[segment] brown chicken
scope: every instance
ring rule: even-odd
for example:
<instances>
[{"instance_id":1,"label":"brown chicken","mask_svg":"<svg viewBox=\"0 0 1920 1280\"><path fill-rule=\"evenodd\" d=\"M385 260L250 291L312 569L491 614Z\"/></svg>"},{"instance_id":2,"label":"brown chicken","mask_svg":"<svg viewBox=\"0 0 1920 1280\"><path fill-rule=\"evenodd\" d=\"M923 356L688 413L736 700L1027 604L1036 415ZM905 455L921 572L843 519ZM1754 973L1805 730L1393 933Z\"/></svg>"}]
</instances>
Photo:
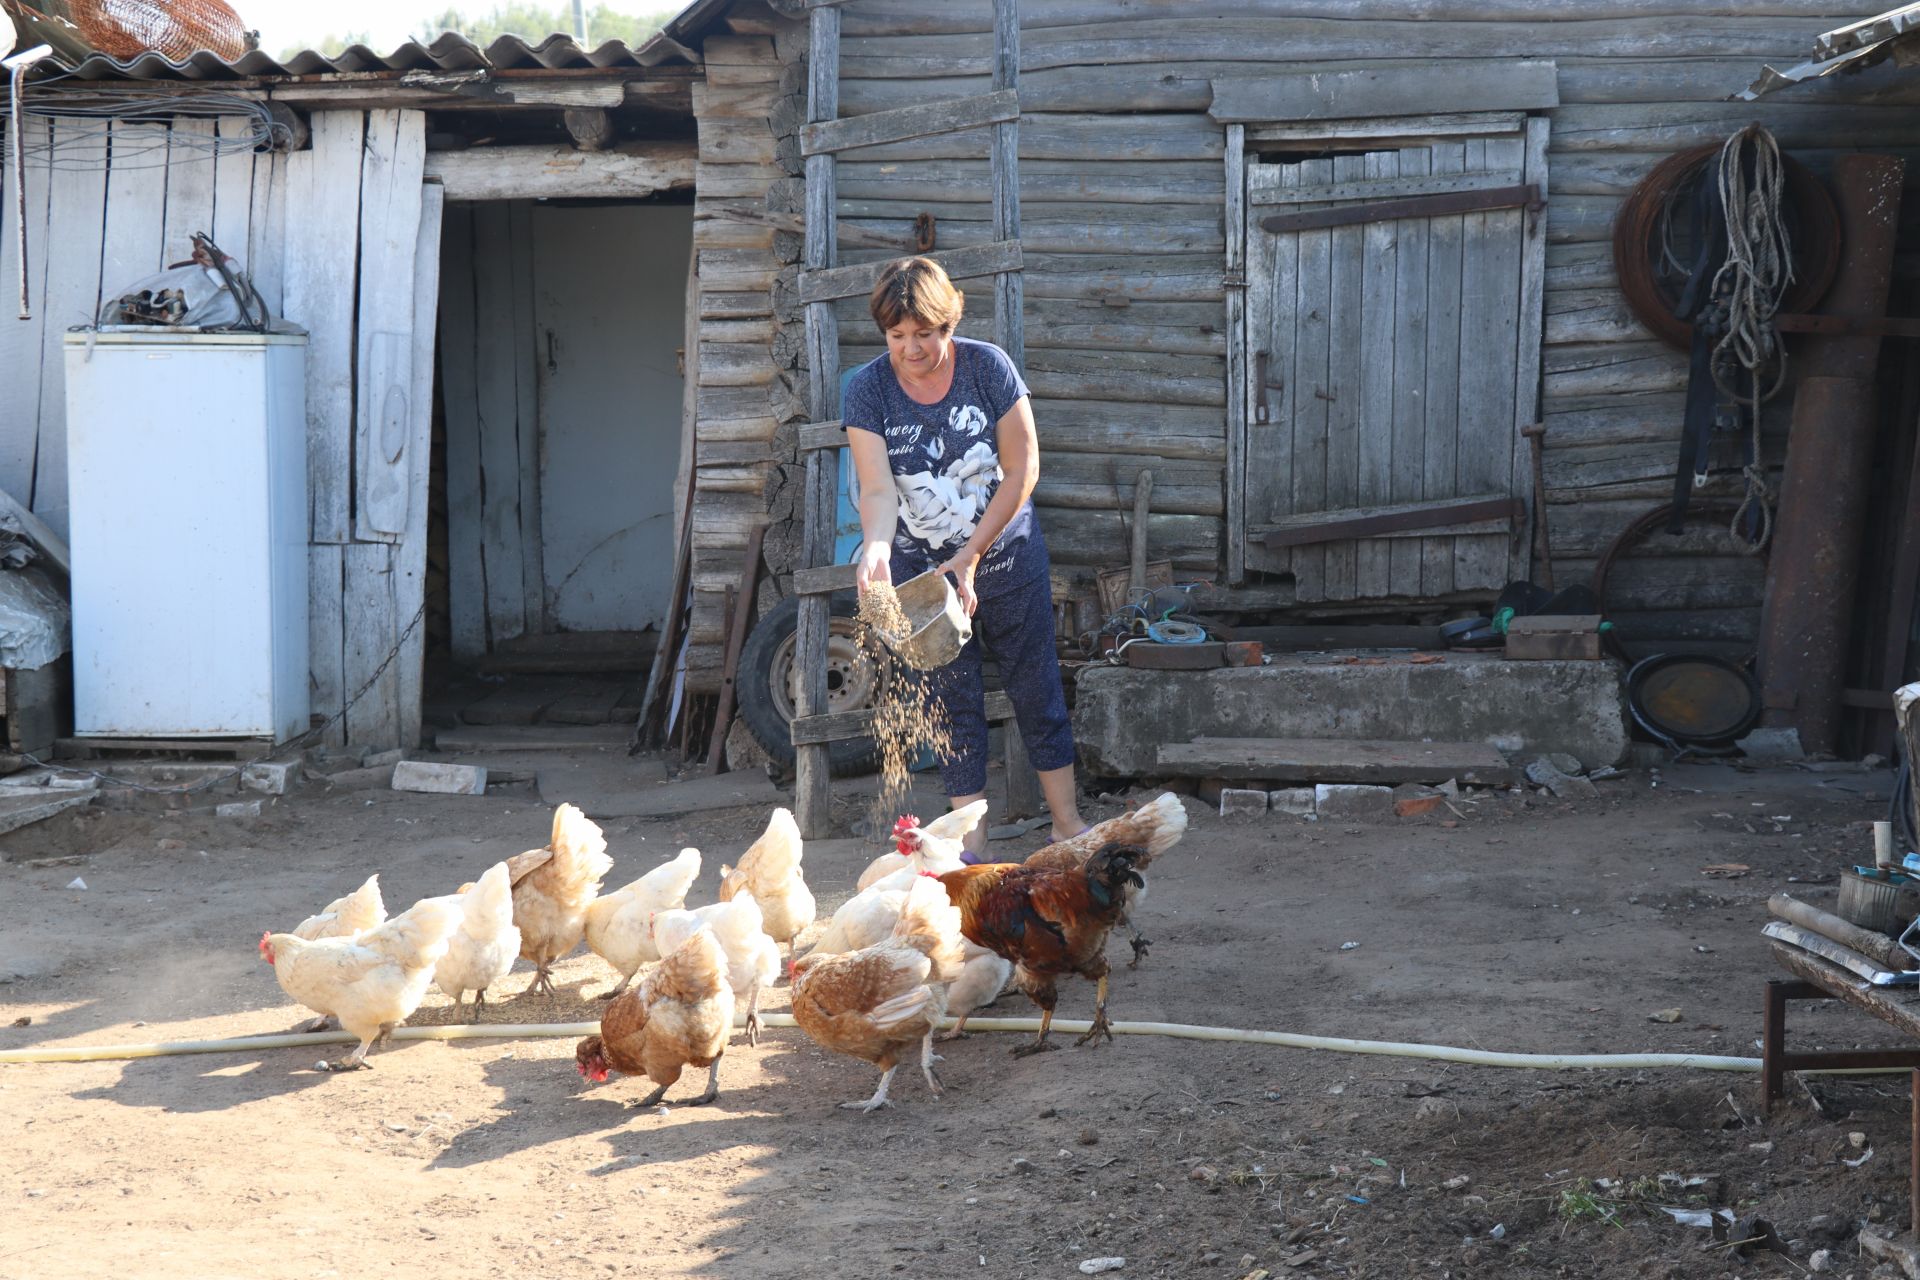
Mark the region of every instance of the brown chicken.
<instances>
[{"instance_id":1,"label":"brown chicken","mask_svg":"<svg viewBox=\"0 0 1920 1280\"><path fill-rule=\"evenodd\" d=\"M1083 867L1049 869L1016 864L987 864L963 868L939 877L960 914L964 937L1016 963L1014 984L1043 1009L1037 1041L1012 1050L1016 1057L1058 1048L1047 1039L1058 998L1055 978L1076 973L1097 983L1095 1018L1077 1044L1113 1036L1106 1014L1109 969L1104 954L1108 934L1123 913L1129 890L1144 888L1145 882L1134 867L1149 855L1139 847L1111 843L1093 854Z\"/></svg>"},{"instance_id":2,"label":"brown chicken","mask_svg":"<svg viewBox=\"0 0 1920 1280\"><path fill-rule=\"evenodd\" d=\"M1144 871L1154 859L1180 841L1188 826L1188 815L1179 797L1169 791L1135 810L1097 824L1069 839L1050 843L1024 860L1028 867L1056 869L1083 867L1094 853L1111 844L1125 845L1143 851L1134 868ZM1152 944L1133 925L1132 912L1145 897L1145 889L1129 890L1120 922L1128 927L1134 956L1128 967L1137 968Z\"/></svg>"},{"instance_id":3,"label":"brown chicken","mask_svg":"<svg viewBox=\"0 0 1920 1280\"><path fill-rule=\"evenodd\" d=\"M513 923L520 931L520 956L536 964L536 976L528 991L554 993L550 966L574 950L584 936L587 910L597 895L602 880L612 866L601 829L572 804L561 804L555 811L548 845L507 859L513 902Z\"/></svg>"},{"instance_id":4,"label":"brown chicken","mask_svg":"<svg viewBox=\"0 0 1920 1280\"><path fill-rule=\"evenodd\" d=\"M935 1097L943 1091L933 1066L932 1036L947 1008L945 982L958 974L964 958L959 936L959 913L931 876L917 877L890 935L873 945L842 954L809 953L793 963L791 1005L795 1022L820 1046L873 1063L884 1072L871 1098L840 1105L867 1112L891 1105L886 1094L899 1063L919 1045L922 1070Z\"/></svg>"},{"instance_id":5,"label":"brown chicken","mask_svg":"<svg viewBox=\"0 0 1920 1280\"><path fill-rule=\"evenodd\" d=\"M717 1098L719 1065L733 1025L734 995L728 980L728 959L711 929L703 926L649 972L641 982L613 1000L602 1013L600 1034L582 1039L576 1047L576 1069L592 1083L605 1082L610 1071L647 1075L658 1087L635 1106L656 1105L687 1066L710 1068L706 1091L685 1105L703 1105Z\"/></svg>"}]
</instances>

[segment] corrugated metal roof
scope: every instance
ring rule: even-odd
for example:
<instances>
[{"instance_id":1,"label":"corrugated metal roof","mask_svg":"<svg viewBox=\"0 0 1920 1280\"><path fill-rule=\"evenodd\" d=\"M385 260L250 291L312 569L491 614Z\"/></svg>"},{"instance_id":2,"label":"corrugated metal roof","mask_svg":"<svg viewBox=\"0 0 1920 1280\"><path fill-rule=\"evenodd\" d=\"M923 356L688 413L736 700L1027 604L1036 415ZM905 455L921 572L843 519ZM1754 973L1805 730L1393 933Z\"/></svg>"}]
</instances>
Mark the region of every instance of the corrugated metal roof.
<instances>
[{"instance_id":1,"label":"corrugated metal roof","mask_svg":"<svg viewBox=\"0 0 1920 1280\"><path fill-rule=\"evenodd\" d=\"M518 36L502 36L483 49L457 33L446 33L428 45L410 41L384 56L363 45L353 45L332 58L312 50L300 52L283 63L256 49L230 62L204 50L177 62L151 52L126 61L95 53L73 68L68 78L92 80L120 79L217 81L251 77L271 77L380 72L545 69L549 70L642 68L670 61L687 61L684 48L661 32L635 50L619 41L609 41L591 50L580 47L571 36L556 33L533 45Z\"/></svg>"},{"instance_id":2,"label":"corrugated metal roof","mask_svg":"<svg viewBox=\"0 0 1920 1280\"><path fill-rule=\"evenodd\" d=\"M1841 72L1862 70L1881 61L1893 52L1896 44L1906 45L1920 36L1920 3L1913 3L1828 32L1816 38L1812 59L1784 70L1764 65L1761 74L1747 89L1733 96L1738 100L1752 101L1766 94L1800 83Z\"/></svg>"},{"instance_id":3,"label":"corrugated metal roof","mask_svg":"<svg viewBox=\"0 0 1920 1280\"><path fill-rule=\"evenodd\" d=\"M509 34L482 48L460 34L448 32L426 45L410 41L384 56L363 45L353 45L332 58L314 50L303 51L282 62L257 49L231 61L203 50L176 62L151 52L126 60L95 52L70 69L56 69L53 63L42 64L41 74L70 79L99 80L125 79L215 81L249 78L367 73L448 72L499 70L605 70L611 73L674 62L698 64L699 56L686 42L698 40L733 0L695 0L637 49L615 40L587 50L565 33L552 34L535 43Z\"/></svg>"}]
</instances>

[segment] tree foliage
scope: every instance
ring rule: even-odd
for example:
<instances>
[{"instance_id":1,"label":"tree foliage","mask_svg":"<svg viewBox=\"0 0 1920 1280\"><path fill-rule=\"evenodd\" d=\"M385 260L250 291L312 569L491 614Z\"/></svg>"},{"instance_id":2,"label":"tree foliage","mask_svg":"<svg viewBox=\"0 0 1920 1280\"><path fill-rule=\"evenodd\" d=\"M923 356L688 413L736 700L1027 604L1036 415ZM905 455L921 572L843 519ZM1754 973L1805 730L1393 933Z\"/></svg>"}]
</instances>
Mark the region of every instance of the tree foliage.
<instances>
[{"instance_id":1,"label":"tree foliage","mask_svg":"<svg viewBox=\"0 0 1920 1280\"><path fill-rule=\"evenodd\" d=\"M512 0L484 14L472 14L450 7L420 26L416 37L426 44L445 31L457 32L482 47L504 35L513 35L535 42L555 33L571 33L573 29L572 7L568 2L548 6L528 0ZM646 16L619 12L602 2L586 7L587 44L594 47L609 40L619 40L631 46L639 46L678 11L669 8Z\"/></svg>"}]
</instances>

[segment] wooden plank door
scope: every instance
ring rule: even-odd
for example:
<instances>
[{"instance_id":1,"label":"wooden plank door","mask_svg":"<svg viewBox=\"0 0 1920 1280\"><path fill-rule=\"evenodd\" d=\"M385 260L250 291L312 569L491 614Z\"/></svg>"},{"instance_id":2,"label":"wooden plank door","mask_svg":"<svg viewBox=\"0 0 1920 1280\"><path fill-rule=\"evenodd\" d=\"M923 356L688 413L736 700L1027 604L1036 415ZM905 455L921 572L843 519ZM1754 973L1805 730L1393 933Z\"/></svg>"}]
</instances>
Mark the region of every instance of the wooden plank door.
<instances>
[{"instance_id":1,"label":"wooden plank door","mask_svg":"<svg viewBox=\"0 0 1920 1280\"><path fill-rule=\"evenodd\" d=\"M1534 420L1537 404L1544 236L1539 213L1519 204L1445 212L1445 204L1497 203L1496 191L1533 185L1544 196L1545 121L1537 129L1247 165L1247 281L1245 438L1239 475L1246 568L1293 577L1299 603L1430 599L1491 590L1527 573L1527 468L1519 427Z\"/></svg>"}]
</instances>

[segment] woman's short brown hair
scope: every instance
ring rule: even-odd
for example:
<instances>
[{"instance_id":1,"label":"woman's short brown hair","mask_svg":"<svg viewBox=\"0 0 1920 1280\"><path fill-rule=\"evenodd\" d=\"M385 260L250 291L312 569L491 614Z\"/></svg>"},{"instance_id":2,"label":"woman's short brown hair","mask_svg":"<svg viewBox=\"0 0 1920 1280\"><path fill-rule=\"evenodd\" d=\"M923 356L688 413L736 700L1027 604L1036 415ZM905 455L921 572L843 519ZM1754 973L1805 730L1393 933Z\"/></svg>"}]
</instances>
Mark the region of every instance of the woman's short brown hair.
<instances>
[{"instance_id":1,"label":"woman's short brown hair","mask_svg":"<svg viewBox=\"0 0 1920 1280\"><path fill-rule=\"evenodd\" d=\"M870 312L882 333L911 319L930 327L951 331L962 318L965 296L956 289L942 267L928 257L911 257L890 262L884 269L870 297Z\"/></svg>"}]
</instances>

